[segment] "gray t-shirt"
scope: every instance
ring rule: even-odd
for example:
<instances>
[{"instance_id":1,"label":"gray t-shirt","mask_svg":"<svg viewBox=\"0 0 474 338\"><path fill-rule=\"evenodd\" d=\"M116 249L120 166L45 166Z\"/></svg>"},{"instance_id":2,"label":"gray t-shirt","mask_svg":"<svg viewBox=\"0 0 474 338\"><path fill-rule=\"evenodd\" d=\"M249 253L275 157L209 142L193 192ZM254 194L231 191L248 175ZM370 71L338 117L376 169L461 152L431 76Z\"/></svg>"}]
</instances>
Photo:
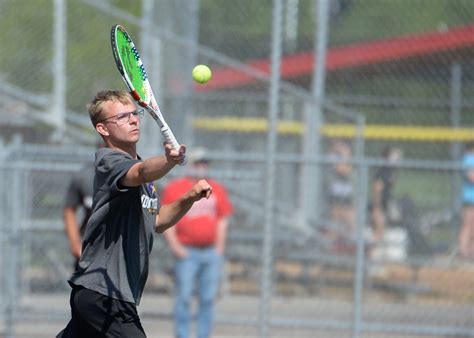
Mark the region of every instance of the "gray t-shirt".
<instances>
[{"instance_id":1,"label":"gray t-shirt","mask_svg":"<svg viewBox=\"0 0 474 338\"><path fill-rule=\"evenodd\" d=\"M79 263L79 268L72 276L69 281L74 285L79 285L107 296L120 300L134 303L138 305L147 279L149 266L149 255L152 249L156 215L159 209L158 197L152 183L130 188L120 186L118 182L134 164L140 161L134 159L128 154L106 148L101 148L96 153L96 168L94 182L94 200L91 216L87 225L83 241L83 251Z\"/></svg>"}]
</instances>

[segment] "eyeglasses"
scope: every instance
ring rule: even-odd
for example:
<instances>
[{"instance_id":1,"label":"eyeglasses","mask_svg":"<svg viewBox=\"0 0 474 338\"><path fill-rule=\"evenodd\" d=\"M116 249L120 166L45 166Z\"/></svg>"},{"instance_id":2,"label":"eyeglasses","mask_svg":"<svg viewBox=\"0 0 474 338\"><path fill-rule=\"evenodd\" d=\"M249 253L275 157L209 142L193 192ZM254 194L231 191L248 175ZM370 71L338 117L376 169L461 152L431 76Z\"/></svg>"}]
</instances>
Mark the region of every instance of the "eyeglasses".
<instances>
[{"instance_id":1,"label":"eyeglasses","mask_svg":"<svg viewBox=\"0 0 474 338\"><path fill-rule=\"evenodd\" d=\"M119 126L123 125L129 122L130 120L130 116L133 115L140 118L144 116L144 110L140 108L137 109L131 112L121 113L115 115L101 120L96 123L101 123L106 121L110 119L115 119L114 121L110 121L116 123L118 127Z\"/></svg>"}]
</instances>

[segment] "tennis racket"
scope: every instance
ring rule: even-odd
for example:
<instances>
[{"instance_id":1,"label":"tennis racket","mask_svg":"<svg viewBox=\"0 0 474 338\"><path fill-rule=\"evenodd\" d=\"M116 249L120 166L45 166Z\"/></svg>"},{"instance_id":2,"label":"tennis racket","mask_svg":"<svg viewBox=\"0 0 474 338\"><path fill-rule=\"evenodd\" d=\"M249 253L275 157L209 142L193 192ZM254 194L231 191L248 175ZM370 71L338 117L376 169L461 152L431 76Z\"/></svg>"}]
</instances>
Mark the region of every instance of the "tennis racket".
<instances>
[{"instance_id":1,"label":"tennis racket","mask_svg":"<svg viewBox=\"0 0 474 338\"><path fill-rule=\"evenodd\" d=\"M159 126L166 142L171 144L175 150L179 150L179 145L172 131L166 122L157 103L150 85L146 71L137 49L134 44L130 36L122 25L116 24L111 28L111 40L112 50L116 65L122 77L132 96L140 106L144 107L157 123ZM181 165L185 164L187 160L184 160Z\"/></svg>"}]
</instances>

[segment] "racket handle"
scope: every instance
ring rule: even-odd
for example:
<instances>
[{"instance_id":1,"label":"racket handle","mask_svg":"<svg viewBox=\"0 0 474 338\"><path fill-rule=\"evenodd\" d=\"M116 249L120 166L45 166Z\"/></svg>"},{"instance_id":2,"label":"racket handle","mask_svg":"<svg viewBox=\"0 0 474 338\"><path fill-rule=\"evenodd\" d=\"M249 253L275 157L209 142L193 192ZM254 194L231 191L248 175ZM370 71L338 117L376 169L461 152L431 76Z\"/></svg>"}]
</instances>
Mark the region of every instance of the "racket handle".
<instances>
[{"instance_id":1,"label":"racket handle","mask_svg":"<svg viewBox=\"0 0 474 338\"><path fill-rule=\"evenodd\" d=\"M161 129L163 135L166 142L172 145L173 149L179 151L180 146L171 130L168 126L164 125ZM185 158L179 165L183 166L183 165L187 164L187 159Z\"/></svg>"}]
</instances>

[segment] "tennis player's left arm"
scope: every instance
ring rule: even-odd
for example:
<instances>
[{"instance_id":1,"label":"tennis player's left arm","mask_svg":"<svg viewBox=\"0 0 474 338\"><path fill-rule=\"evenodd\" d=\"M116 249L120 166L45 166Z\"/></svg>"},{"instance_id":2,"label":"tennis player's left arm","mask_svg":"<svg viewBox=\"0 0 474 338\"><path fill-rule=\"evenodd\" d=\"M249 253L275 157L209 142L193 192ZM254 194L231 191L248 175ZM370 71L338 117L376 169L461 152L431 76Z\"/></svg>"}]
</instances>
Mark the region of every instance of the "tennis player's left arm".
<instances>
[{"instance_id":1,"label":"tennis player's left arm","mask_svg":"<svg viewBox=\"0 0 474 338\"><path fill-rule=\"evenodd\" d=\"M200 180L186 193L182 197L171 203L161 206L160 211L156 218L155 231L159 233L163 232L175 224L187 213L194 203L203 198L208 199L212 193L212 188L206 180Z\"/></svg>"}]
</instances>

